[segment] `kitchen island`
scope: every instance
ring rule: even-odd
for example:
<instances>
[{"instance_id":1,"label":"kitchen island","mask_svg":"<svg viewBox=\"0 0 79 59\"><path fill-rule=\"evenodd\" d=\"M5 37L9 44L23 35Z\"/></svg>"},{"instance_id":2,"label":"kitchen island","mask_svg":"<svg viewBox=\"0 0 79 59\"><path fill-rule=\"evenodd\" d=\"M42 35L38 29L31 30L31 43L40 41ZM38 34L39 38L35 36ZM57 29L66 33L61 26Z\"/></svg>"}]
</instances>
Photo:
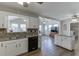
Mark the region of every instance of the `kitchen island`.
<instances>
[{"instance_id":1,"label":"kitchen island","mask_svg":"<svg viewBox=\"0 0 79 59\"><path fill-rule=\"evenodd\" d=\"M74 50L75 37L76 36L71 36L58 34L59 35L55 35L55 40L54 41L55 45L57 45L66 49L70 50L70 51Z\"/></svg>"}]
</instances>

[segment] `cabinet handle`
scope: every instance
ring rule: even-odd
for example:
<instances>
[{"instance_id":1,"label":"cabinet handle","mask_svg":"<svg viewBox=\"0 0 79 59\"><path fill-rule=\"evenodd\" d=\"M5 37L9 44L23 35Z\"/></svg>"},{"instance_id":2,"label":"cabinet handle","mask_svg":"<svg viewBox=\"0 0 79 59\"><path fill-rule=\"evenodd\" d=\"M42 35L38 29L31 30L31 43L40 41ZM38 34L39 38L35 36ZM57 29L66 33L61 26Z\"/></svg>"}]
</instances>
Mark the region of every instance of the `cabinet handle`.
<instances>
[{"instance_id":1,"label":"cabinet handle","mask_svg":"<svg viewBox=\"0 0 79 59\"><path fill-rule=\"evenodd\" d=\"M17 43L16 46L17 48Z\"/></svg>"},{"instance_id":2,"label":"cabinet handle","mask_svg":"<svg viewBox=\"0 0 79 59\"><path fill-rule=\"evenodd\" d=\"M1 47L3 47L3 43L1 43Z\"/></svg>"},{"instance_id":3,"label":"cabinet handle","mask_svg":"<svg viewBox=\"0 0 79 59\"><path fill-rule=\"evenodd\" d=\"M6 48L8 47L6 46L5 46Z\"/></svg>"},{"instance_id":4,"label":"cabinet handle","mask_svg":"<svg viewBox=\"0 0 79 59\"><path fill-rule=\"evenodd\" d=\"M63 41L63 39L60 40Z\"/></svg>"},{"instance_id":5,"label":"cabinet handle","mask_svg":"<svg viewBox=\"0 0 79 59\"><path fill-rule=\"evenodd\" d=\"M19 42L19 47L21 47L21 44Z\"/></svg>"}]
</instances>

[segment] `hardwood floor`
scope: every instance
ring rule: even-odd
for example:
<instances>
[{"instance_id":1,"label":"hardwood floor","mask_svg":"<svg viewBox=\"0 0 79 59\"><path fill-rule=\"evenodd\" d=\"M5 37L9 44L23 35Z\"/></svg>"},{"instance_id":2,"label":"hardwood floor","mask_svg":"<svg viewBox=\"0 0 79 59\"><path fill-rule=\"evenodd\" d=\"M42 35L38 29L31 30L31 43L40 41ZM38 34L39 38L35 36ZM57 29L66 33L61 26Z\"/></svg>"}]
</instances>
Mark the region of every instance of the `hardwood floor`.
<instances>
[{"instance_id":1,"label":"hardwood floor","mask_svg":"<svg viewBox=\"0 0 79 59\"><path fill-rule=\"evenodd\" d=\"M75 52L74 54L74 51L70 51L61 47L54 45L54 39L48 36L42 36L41 38L42 40L41 47L42 48L35 51L22 55L25 56L74 56Z\"/></svg>"}]
</instances>

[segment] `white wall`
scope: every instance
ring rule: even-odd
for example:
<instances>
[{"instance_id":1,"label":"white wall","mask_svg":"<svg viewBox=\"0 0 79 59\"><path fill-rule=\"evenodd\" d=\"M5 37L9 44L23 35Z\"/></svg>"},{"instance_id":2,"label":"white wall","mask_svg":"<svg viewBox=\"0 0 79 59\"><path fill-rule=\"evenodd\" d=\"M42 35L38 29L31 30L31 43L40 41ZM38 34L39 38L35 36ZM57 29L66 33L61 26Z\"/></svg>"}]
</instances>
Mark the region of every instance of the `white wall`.
<instances>
[{"instance_id":1,"label":"white wall","mask_svg":"<svg viewBox=\"0 0 79 59\"><path fill-rule=\"evenodd\" d=\"M60 29L61 32L60 34L63 34L63 35L70 35L70 22L71 22L71 19L66 19L66 20L61 21L61 29ZM66 26L66 27L65 26ZM65 27L65 28L64 27Z\"/></svg>"}]
</instances>

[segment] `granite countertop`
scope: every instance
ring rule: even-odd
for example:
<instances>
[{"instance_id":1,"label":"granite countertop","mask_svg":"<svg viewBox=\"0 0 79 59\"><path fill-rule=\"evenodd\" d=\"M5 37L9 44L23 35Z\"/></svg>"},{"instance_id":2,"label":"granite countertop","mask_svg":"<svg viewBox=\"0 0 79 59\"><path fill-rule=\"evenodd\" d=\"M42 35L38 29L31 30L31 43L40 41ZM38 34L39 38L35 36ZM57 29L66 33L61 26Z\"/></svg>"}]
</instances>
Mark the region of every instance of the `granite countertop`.
<instances>
[{"instance_id":1,"label":"granite countertop","mask_svg":"<svg viewBox=\"0 0 79 59\"><path fill-rule=\"evenodd\" d=\"M7 38L3 37L5 38L0 38L0 42L9 41L13 40L17 40L26 38L30 37L39 36L37 35L25 35L27 36L22 38L10 37Z\"/></svg>"},{"instance_id":2,"label":"granite countertop","mask_svg":"<svg viewBox=\"0 0 79 59\"><path fill-rule=\"evenodd\" d=\"M56 35L68 37L73 37L69 35L58 34Z\"/></svg>"}]
</instances>

